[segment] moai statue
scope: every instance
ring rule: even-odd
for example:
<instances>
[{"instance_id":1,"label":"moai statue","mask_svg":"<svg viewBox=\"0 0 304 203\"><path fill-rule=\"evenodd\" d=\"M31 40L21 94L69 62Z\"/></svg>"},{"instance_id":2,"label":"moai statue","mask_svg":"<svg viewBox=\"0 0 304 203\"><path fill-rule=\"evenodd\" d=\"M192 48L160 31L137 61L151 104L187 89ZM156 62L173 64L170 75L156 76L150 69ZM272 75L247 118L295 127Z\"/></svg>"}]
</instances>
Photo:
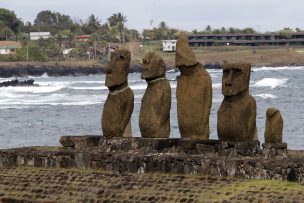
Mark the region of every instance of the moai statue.
<instances>
[{"instance_id":1,"label":"moai statue","mask_svg":"<svg viewBox=\"0 0 304 203\"><path fill-rule=\"evenodd\" d=\"M209 139L209 118L212 102L212 86L211 79L209 74L197 60L194 54L189 45L187 36L185 33L181 33L178 37L176 49L175 65L178 67L181 73L180 77L178 78L176 94L177 102L177 111L179 128L181 135L181 139L204 140Z\"/></svg>"},{"instance_id":2,"label":"moai statue","mask_svg":"<svg viewBox=\"0 0 304 203\"><path fill-rule=\"evenodd\" d=\"M142 99L139 118L139 125L142 137L149 138L168 138L170 133L170 119L171 97L171 90L169 81L165 77L166 66L163 60L153 52L148 52L143 59L143 65L141 78L146 80L148 85L146 90Z\"/></svg>"},{"instance_id":3,"label":"moai statue","mask_svg":"<svg viewBox=\"0 0 304 203\"><path fill-rule=\"evenodd\" d=\"M279 110L274 108L268 108L266 114L265 132L264 135L265 139L265 143L282 143L282 139L283 123L283 119Z\"/></svg>"},{"instance_id":4,"label":"moai statue","mask_svg":"<svg viewBox=\"0 0 304 203\"><path fill-rule=\"evenodd\" d=\"M105 84L109 89L109 93L104 105L102 116L102 126L103 136L108 137L131 137L132 135L130 119L133 111L134 105L134 96L133 91L129 88L128 83L128 72L130 65L131 56L129 51L124 49L119 49L111 54L111 59L108 67Z\"/></svg>"},{"instance_id":5,"label":"moai statue","mask_svg":"<svg viewBox=\"0 0 304 203\"><path fill-rule=\"evenodd\" d=\"M256 102L254 98L249 93L249 83L250 79L251 65L247 63L233 63L229 64L225 64L223 68L222 87L222 94L224 95L224 99L217 113L218 117L217 125L217 129L219 140L226 141L242 142L251 141L257 140L256 119Z\"/></svg>"}]
</instances>

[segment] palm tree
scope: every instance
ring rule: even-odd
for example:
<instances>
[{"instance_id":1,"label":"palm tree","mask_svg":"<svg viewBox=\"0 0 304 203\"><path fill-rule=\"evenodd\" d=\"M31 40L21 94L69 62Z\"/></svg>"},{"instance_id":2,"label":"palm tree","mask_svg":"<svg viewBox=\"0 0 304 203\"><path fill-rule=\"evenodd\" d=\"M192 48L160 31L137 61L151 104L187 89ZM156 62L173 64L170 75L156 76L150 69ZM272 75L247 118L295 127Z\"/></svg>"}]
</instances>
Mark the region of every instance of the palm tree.
<instances>
[{"instance_id":1,"label":"palm tree","mask_svg":"<svg viewBox=\"0 0 304 203\"><path fill-rule=\"evenodd\" d=\"M117 13L112 15L106 20L108 20L110 27L115 27L115 28L118 32L119 34L120 42L123 42L123 44L125 40L124 31L124 25L127 21L127 17L125 16L121 13Z\"/></svg>"},{"instance_id":2,"label":"palm tree","mask_svg":"<svg viewBox=\"0 0 304 203\"><path fill-rule=\"evenodd\" d=\"M94 30L95 33L100 27L101 25L101 22L98 18L97 16L96 18L94 14L93 14L89 16L87 20L87 25L90 29Z\"/></svg>"}]
</instances>

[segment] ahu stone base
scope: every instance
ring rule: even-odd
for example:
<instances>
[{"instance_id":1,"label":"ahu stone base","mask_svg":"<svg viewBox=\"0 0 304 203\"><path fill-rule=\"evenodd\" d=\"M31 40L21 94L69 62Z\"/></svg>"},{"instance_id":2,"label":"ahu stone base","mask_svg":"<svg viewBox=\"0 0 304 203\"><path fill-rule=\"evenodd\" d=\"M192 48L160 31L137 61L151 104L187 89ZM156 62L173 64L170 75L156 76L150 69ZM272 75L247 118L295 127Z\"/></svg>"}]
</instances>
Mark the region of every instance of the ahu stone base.
<instances>
[{"instance_id":1,"label":"ahu stone base","mask_svg":"<svg viewBox=\"0 0 304 203\"><path fill-rule=\"evenodd\" d=\"M91 168L111 171L117 173L141 173L156 172L169 173L198 174L235 177L257 179L274 179L294 181L304 184L304 151L298 152L296 156L288 156L286 144L265 144L261 147L259 141L251 142L220 142L216 140L199 141L176 139L123 138L99 139L95 136L71 137L67 136L60 139L63 147L30 147L4 150L0 150L0 168L8 168L22 166L51 167L70 168L70 167L85 168Z\"/></svg>"}]
</instances>

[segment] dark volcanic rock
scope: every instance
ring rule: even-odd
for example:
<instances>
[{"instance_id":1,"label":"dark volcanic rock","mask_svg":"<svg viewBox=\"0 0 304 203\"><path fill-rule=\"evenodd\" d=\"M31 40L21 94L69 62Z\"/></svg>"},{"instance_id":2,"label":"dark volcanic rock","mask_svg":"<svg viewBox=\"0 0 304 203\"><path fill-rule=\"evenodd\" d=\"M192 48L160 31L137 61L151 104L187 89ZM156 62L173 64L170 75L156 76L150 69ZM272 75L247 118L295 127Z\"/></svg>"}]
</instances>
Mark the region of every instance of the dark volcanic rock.
<instances>
[{"instance_id":1,"label":"dark volcanic rock","mask_svg":"<svg viewBox=\"0 0 304 203\"><path fill-rule=\"evenodd\" d=\"M211 64L212 63L207 63L203 65L205 69L223 69L223 66L221 64L217 63Z\"/></svg>"},{"instance_id":2,"label":"dark volcanic rock","mask_svg":"<svg viewBox=\"0 0 304 203\"><path fill-rule=\"evenodd\" d=\"M33 79L22 81L20 81L16 79L14 80L13 80L2 82L0 83L0 87L18 86L39 86L36 84L34 84L34 80Z\"/></svg>"},{"instance_id":3,"label":"dark volcanic rock","mask_svg":"<svg viewBox=\"0 0 304 203\"><path fill-rule=\"evenodd\" d=\"M41 66L37 67L37 66L28 65L24 66L25 65L20 65L20 67L8 67L10 68L2 67L0 69L0 77L6 78L9 77L14 77L35 76L40 76L46 73L50 76L66 76L71 75L75 76L79 75L100 74L105 73L106 69L106 68L101 66L83 67L65 67L57 66L53 67Z\"/></svg>"}]
</instances>

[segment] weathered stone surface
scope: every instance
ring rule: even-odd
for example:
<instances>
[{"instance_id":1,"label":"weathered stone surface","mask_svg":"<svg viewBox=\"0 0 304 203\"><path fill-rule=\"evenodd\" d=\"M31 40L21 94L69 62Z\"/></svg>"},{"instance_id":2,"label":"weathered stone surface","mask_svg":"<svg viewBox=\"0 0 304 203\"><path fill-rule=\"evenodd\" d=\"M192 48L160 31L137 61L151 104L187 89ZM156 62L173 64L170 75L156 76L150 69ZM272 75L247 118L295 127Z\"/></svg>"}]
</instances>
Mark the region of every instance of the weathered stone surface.
<instances>
[{"instance_id":1,"label":"weathered stone surface","mask_svg":"<svg viewBox=\"0 0 304 203\"><path fill-rule=\"evenodd\" d=\"M234 142L220 141L219 144L219 148L218 153L223 156L227 156L232 157L241 156L245 157L246 156L255 156L260 154L260 143L257 139L256 141L246 142Z\"/></svg>"},{"instance_id":2,"label":"weathered stone surface","mask_svg":"<svg viewBox=\"0 0 304 203\"><path fill-rule=\"evenodd\" d=\"M69 147L77 149L83 149L91 147L97 147L99 143L100 137L102 136L94 136L89 135L85 136L64 136L60 137L59 143L60 142L62 146L67 147Z\"/></svg>"},{"instance_id":3,"label":"weathered stone surface","mask_svg":"<svg viewBox=\"0 0 304 203\"><path fill-rule=\"evenodd\" d=\"M166 67L164 61L158 56L155 53L149 52L144 56L143 61L142 75L141 77L147 81L148 86L146 90L142 99L139 118L139 125L142 137L149 138L168 138L170 134L170 119L171 97L171 89L169 81L166 79L165 75Z\"/></svg>"},{"instance_id":4,"label":"weathered stone surface","mask_svg":"<svg viewBox=\"0 0 304 203\"><path fill-rule=\"evenodd\" d=\"M192 140L173 138L144 138L134 137L132 138L101 138L99 144L99 150L106 152L115 152L122 151L120 152L131 151L140 151L157 153L166 152L189 154L200 154L204 147L208 148L213 152L217 153L219 149L218 140Z\"/></svg>"},{"instance_id":5,"label":"weathered stone surface","mask_svg":"<svg viewBox=\"0 0 304 203\"><path fill-rule=\"evenodd\" d=\"M110 92L105 102L103 111L102 116L102 126L103 136L108 137L131 137L132 135L130 119L133 111L134 105L134 94L132 90L128 87L128 83L127 78L130 65L131 56L129 50L119 49L112 53L111 58L107 72L105 85L109 88Z\"/></svg>"},{"instance_id":6,"label":"weathered stone surface","mask_svg":"<svg viewBox=\"0 0 304 203\"><path fill-rule=\"evenodd\" d=\"M288 157L287 143L263 143L262 145L263 149L262 150L262 154L263 154L265 158L275 158L273 157L280 158L284 158Z\"/></svg>"},{"instance_id":7,"label":"weathered stone surface","mask_svg":"<svg viewBox=\"0 0 304 203\"><path fill-rule=\"evenodd\" d=\"M225 177L236 177L256 179L276 179L294 181L304 184L304 156L296 157L276 157L268 158L262 155L248 156L243 156L239 154L235 156L228 156L224 154L207 151L194 154L186 154L181 151L177 152L165 152L165 150L130 150L126 150L116 149L108 152L91 148L84 150L75 150L59 148L42 148L44 147L37 148L29 147L20 149L0 150L0 168L10 168L20 166L50 167L65 168L75 167L80 168L94 168L124 174L131 172L136 173L159 172L166 173L201 174ZM172 140L171 144L164 140L149 148L163 148L163 146L174 146L173 142L178 142L178 139ZM192 142L188 144L190 148L204 145L208 146L208 142L199 141L195 146ZM141 144L140 149L145 148L145 144L138 139L128 143L135 144ZM121 140L131 140L134 138L120 138L116 139L108 139L108 143ZM209 142L210 146L220 146L218 142ZM153 139L143 139L149 144L153 145ZM223 146L217 148L222 151L229 149ZM131 149L136 147L131 145ZM183 146L182 142L178 145ZM239 149L245 149L244 146Z\"/></svg>"},{"instance_id":8,"label":"weathered stone surface","mask_svg":"<svg viewBox=\"0 0 304 203\"><path fill-rule=\"evenodd\" d=\"M180 78L178 78L176 94L177 102L177 107L178 121L180 133L183 139L206 140L209 138L209 119L210 111L212 103L212 85L210 75L196 59L194 54L191 49L188 42L188 37L183 33L179 35L177 42L176 55L176 67L178 67L181 72Z\"/></svg>"},{"instance_id":9,"label":"weathered stone surface","mask_svg":"<svg viewBox=\"0 0 304 203\"><path fill-rule=\"evenodd\" d=\"M256 102L254 98L249 94L249 85L251 68L251 64L241 63L234 63L230 64L224 64L222 83L222 92L224 96L224 99L218 111L217 116L218 114L217 130L219 139L223 141L244 142L253 141L257 139L256 120Z\"/></svg>"},{"instance_id":10,"label":"weathered stone surface","mask_svg":"<svg viewBox=\"0 0 304 203\"><path fill-rule=\"evenodd\" d=\"M265 131L264 135L265 139L265 143L282 143L283 122L283 119L279 110L274 108L268 108L266 114Z\"/></svg>"}]
</instances>

